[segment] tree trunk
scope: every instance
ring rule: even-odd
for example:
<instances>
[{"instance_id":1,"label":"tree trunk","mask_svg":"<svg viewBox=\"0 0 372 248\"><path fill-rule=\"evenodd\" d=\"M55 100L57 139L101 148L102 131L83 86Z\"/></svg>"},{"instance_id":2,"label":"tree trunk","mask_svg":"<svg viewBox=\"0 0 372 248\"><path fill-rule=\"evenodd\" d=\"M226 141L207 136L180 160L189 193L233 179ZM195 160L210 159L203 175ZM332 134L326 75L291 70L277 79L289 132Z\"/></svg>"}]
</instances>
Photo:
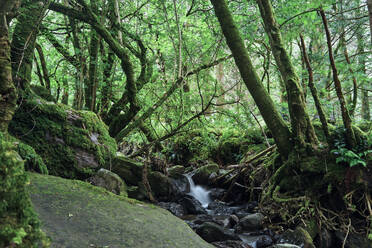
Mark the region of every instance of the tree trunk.
<instances>
[{"instance_id":1,"label":"tree trunk","mask_svg":"<svg viewBox=\"0 0 372 248\"><path fill-rule=\"evenodd\" d=\"M108 111L110 103L112 100L113 93L112 84L112 76L114 65L115 59L115 55L109 47L106 56L105 52L105 48L101 42L101 55L103 62L104 66L103 73L103 83L102 90L101 95L102 93L100 104L100 114L105 121L107 119Z\"/></svg>"},{"instance_id":2,"label":"tree trunk","mask_svg":"<svg viewBox=\"0 0 372 248\"><path fill-rule=\"evenodd\" d=\"M330 33L328 27L328 23L323 9L320 9L319 11L322 18L327 40L329 58L332 69L334 84L335 84L335 88L337 95L340 104L342 117L345 129L346 129L346 137L349 148L352 148L356 146L356 140L352 127L352 122L349 113L348 109L346 108L346 104L342 90L341 84L339 79L338 77L338 73L333 56L332 46Z\"/></svg>"},{"instance_id":3,"label":"tree trunk","mask_svg":"<svg viewBox=\"0 0 372 248\"><path fill-rule=\"evenodd\" d=\"M368 80L366 83L365 81L361 83L362 90L361 91L362 95L361 104L361 111L362 119L369 121L371 119L370 115L370 111L369 98L367 87L368 87ZM366 66L366 59L364 54L365 50L365 45L364 40L362 36L358 31L357 33L357 37L358 43L357 45L358 53L361 54L358 59L359 69L364 75L367 75Z\"/></svg>"},{"instance_id":4,"label":"tree trunk","mask_svg":"<svg viewBox=\"0 0 372 248\"><path fill-rule=\"evenodd\" d=\"M84 93L83 88L84 80L87 76L87 69L85 61L86 61L82 53L82 50L77 32L76 22L73 18L69 18L70 25L72 30L72 41L76 57L78 58L78 65L76 78L75 83L75 92L73 104L74 108L79 110L83 107Z\"/></svg>"},{"instance_id":5,"label":"tree trunk","mask_svg":"<svg viewBox=\"0 0 372 248\"><path fill-rule=\"evenodd\" d=\"M357 38L357 50L360 55L358 58L358 70L364 74L367 77L366 64L365 45L365 41L363 37L363 33L362 26L359 31L360 32L356 32ZM369 121L371 119L370 112L369 93L367 89L368 89L368 79L366 80L361 80L361 94L362 92L361 101L361 111L362 119ZM370 24L372 24L372 5L372 1L369 1L371 6L370 6L369 10L371 10L369 13L370 20ZM361 11L358 9L356 14L359 16ZM360 4L360 1L358 1L358 4ZM370 26L372 29L372 25ZM372 38L371 41L372 43Z\"/></svg>"},{"instance_id":6,"label":"tree trunk","mask_svg":"<svg viewBox=\"0 0 372 248\"><path fill-rule=\"evenodd\" d=\"M288 98L288 104L291 122L291 126L295 143L300 147L306 147L306 144L310 144L312 147L316 147L318 143L318 139L317 138L306 109L303 93L299 84L299 79L296 73L289 56L284 46L278 24L275 17L270 0L257 0L261 15L267 35L268 35L272 51L277 65L284 81Z\"/></svg>"},{"instance_id":7,"label":"tree trunk","mask_svg":"<svg viewBox=\"0 0 372 248\"><path fill-rule=\"evenodd\" d=\"M40 45L36 43L35 46L35 47L38 52L41 65L42 73L43 73L43 77L45 81L45 87L50 91L51 88L49 75L46 62L43 51Z\"/></svg>"},{"instance_id":8,"label":"tree trunk","mask_svg":"<svg viewBox=\"0 0 372 248\"><path fill-rule=\"evenodd\" d=\"M9 0L4 1L6 2L2 2L0 9L0 132L7 132L8 125L12 118L16 108L17 94L16 89L13 83L12 76L12 69L10 55L10 44L8 34L8 21L6 17L7 12L11 10L15 1Z\"/></svg>"},{"instance_id":9,"label":"tree trunk","mask_svg":"<svg viewBox=\"0 0 372 248\"><path fill-rule=\"evenodd\" d=\"M210 0L213 6L227 43L233 55L236 64L239 70L243 80L256 103L265 122L272 133L280 153L286 158L293 147L291 140L291 135L289 129L276 109L273 102L259 78L253 66L247 51L244 45L244 43L229 11L225 0Z\"/></svg>"},{"instance_id":10,"label":"tree trunk","mask_svg":"<svg viewBox=\"0 0 372 248\"><path fill-rule=\"evenodd\" d=\"M308 85L309 87L314 100L315 105L321 122L323 131L329 146L331 145L330 135L329 133L328 126L325 113L324 113L319 97L317 90L313 82L313 71L307 54L306 49L305 43L302 35L300 35L300 39L303 56L306 67L308 71Z\"/></svg>"},{"instance_id":11,"label":"tree trunk","mask_svg":"<svg viewBox=\"0 0 372 248\"><path fill-rule=\"evenodd\" d=\"M89 77L87 81L87 85L85 85L85 100L87 109L92 110L90 111L95 111L96 105L96 100L97 82L98 84L97 76L97 72L98 54L100 42L97 32L93 29L92 28L90 37L89 60L89 64L88 75ZM96 0L91 0L91 6L92 10L96 15L98 11L98 8Z\"/></svg>"},{"instance_id":12,"label":"tree trunk","mask_svg":"<svg viewBox=\"0 0 372 248\"><path fill-rule=\"evenodd\" d=\"M23 90L28 90L31 80L32 67L34 56L35 43L38 32L39 25L49 5L49 1L33 0L23 0L20 14L17 18L18 21L13 33L13 37L11 45L12 74L14 83Z\"/></svg>"},{"instance_id":13,"label":"tree trunk","mask_svg":"<svg viewBox=\"0 0 372 248\"><path fill-rule=\"evenodd\" d=\"M369 19L370 29L371 43L372 45L372 0L367 0L368 10Z\"/></svg>"}]
</instances>

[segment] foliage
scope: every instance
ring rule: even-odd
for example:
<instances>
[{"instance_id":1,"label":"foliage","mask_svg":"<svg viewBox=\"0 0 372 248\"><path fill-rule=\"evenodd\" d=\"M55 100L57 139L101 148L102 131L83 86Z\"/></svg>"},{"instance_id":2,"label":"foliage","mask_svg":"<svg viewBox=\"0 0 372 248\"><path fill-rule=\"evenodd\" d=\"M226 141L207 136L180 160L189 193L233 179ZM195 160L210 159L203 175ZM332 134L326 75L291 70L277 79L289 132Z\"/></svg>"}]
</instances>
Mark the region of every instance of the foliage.
<instances>
[{"instance_id":1,"label":"foliage","mask_svg":"<svg viewBox=\"0 0 372 248\"><path fill-rule=\"evenodd\" d=\"M372 150L368 149L369 147L367 139L364 136L358 146L352 149L348 149L345 138L345 128L340 127L335 130L334 135L334 145L335 149L331 150L332 154L336 155L336 163L342 163L346 164L351 167L358 165L365 167L367 167L367 164L365 160L368 154L372 153Z\"/></svg>"},{"instance_id":2,"label":"foliage","mask_svg":"<svg viewBox=\"0 0 372 248\"><path fill-rule=\"evenodd\" d=\"M172 163L186 165L189 163L201 162L202 161L207 160L212 157L212 153L216 148L216 136L212 133L202 129L195 129L182 134L175 137L173 141L169 142L165 152L169 158Z\"/></svg>"},{"instance_id":3,"label":"foliage","mask_svg":"<svg viewBox=\"0 0 372 248\"><path fill-rule=\"evenodd\" d=\"M25 173L22 160L17 153L13 144L9 141L9 137L1 133L0 134L0 196L1 200L0 205L0 247L34 247L36 248L49 246L49 242L40 229L40 225L37 217L32 208L30 199L26 190L25 186L30 183L27 174Z\"/></svg>"}]
</instances>

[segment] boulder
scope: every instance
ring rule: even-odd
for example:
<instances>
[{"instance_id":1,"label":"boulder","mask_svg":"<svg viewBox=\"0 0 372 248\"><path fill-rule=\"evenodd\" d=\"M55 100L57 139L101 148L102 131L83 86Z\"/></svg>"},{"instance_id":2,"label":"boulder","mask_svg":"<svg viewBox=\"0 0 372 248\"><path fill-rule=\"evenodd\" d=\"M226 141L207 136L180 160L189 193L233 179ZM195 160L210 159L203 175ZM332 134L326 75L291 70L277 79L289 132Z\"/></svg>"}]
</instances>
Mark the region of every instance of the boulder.
<instances>
[{"instance_id":1,"label":"boulder","mask_svg":"<svg viewBox=\"0 0 372 248\"><path fill-rule=\"evenodd\" d=\"M264 216L260 213L253 213L255 214L250 214L241 219L238 224L238 228L239 232L252 231L256 231L262 229L263 225Z\"/></svg>"},{"instance_id":2,"label":"boulder","mask_svg":"<svg viewBox=\"0 0 372 248\"><path fill-rule=\"evenodd\" d=\"M173 178L177 178L176 179L182 176L185 172L185 167L181 165L178 165L168 168L168 173L169 177Z\"/></svg>"},{"instance_id":3,"label":"boulder","mask_svg":"<svg viewBox=\"0 0 372 248\"><path fill-rule=\"evenodd\" d=\"M172 248L212 248L213 246L204 241L189 228L184 222L167 211L161 208L121 196L112 194L103 189L78 180L68 180L57 177L34 174L30 174L31 182L28 188L34 208L42 222L42 229L52 240L51 247L67 247L71 248L92 247L110 247L151 248L155 247Z\"/></svg>"},{"instance_id":4,"label":"boulder","mask_svg":"<svg viewBox=\"0 0 372 248\"><path fill-rule=\"evenodd\" d=\"M176 179L172 178L171 179L172 183L176 188L179 193L179 195L180 197L184 195L186 192L190 192L190 185L189 181L187 177L183 175L182 175Z\"/></svg>"},{"instance_id":5,"label":"boulder","mask_svg":"<svg viewBox=\"0 0 372 248\"><path fill-rule=\"evenodd\" d=\"M289 229L282 234L282 239L286 241L288 243L294 244L302 247L303 246L309 248L315 248L315 246L313 243L313 241L310 235L305 229L301 227L297 227L294 231Z\"/></svg>"},{"instance_id":6,"label":"boulder","mask_svg":"<svg viewBox=\"0 0 372 248\"><path fill-rule=\"evenodd\" d=\"M213 245L218 248L253 248L253 247L247 244L242 241L234 240L228 240L226 241L212 242Z\"/></svg>"},{"instance_id":7,"label":"boulder","mask_svg":"<svg viewBox=\"0 0 372 248\"><path fill-rule=\"evenodd\" d=\"M148 176L148 180L150 184L153 195L158 199L168 200L171 201L174 197L176 194L176 189L173 184L170 178L160 172L156 171L152 172L150 172Z\"/></svg>"},{"instance_id":8,"label":"boulder","mask_svg":"<svg viewBox=\"0 0 372 248\"><path fill-rule=\"evenodd\" d=\"M24 166L25 170L30 171L37 172L43 174L48 174L48 169L40 155L38 155L32 147L21 141L15 138L10 136L17 152L24 161Z\"/></svg>"},{"instance_id":9,"label":"boulder","mask_svg":"<svg viewBox=\"0 0 372 248\"><path fill-rule=\"evenodd\" d=\"M187 214L207 214L207 212L202 206L200 202L193 197L191 196L186 196L179 200L179 203L183 206L186 211Z\"/></svg>"},{"instance_id":10,"label":"boulder","mask_svg":"<svg viewBox=\"0 0 372 248\"><path fill-rule=\"evenodd\" d=\"M183 207L179 204L172 202L159 202L158 205L159 206L167 210L177 217L181 217L181 216L185 215L185 212Z\"/></svg>"},{"instance_id":11,"label":"boulder","mask_svg":"<svg viewBox=\"0 0 372 248\"><path fill-rule=\"evenodd\" d=\"M101 168L109 168L117 149L117 145L114 139L109 136L106 125L99 119L95 113L88 111L78 111L66 105L53 103L33 95L22 99L22 103L17 110L9 126L9 133L28 145L30 145L43 160L48 169L49 174L61 176L67 178L74 178L85 179L91 176Z\"/></svg>"},{"instance_id":12,"label":"boulder","mask_svg":"<svg viewBox=\"0 0 372 248\"><path fill-rule=\"evenodd\" d=\"M256 242L256 247L259 248L264 248L269 246L273 244L274 243L272 238L270 236L266 235L261 235L263 236L259 236Z\"/></svg>"},{"instance_id":13,"label":"boulder","mask_svg":"<svg viewBox=\"0 0 372 248\"><path fill-rule=\"evenodd\" d=\"M208 242L212 242L230 240L239 240L239 238L232 230L224 228L223 227L212 222L205 222L196 229L196 233L201 236L204 240Z\"/></svg>"},{"instance_id":14,"label":"boulder","mask_svg":"<svg viewBox=\"0 0 372 248\"><path fill-rule=\"evenodd\" d=\"M285 244L277 244L267 247L270 248L301 248L303 247L291 244L283 243Z\"/></svg>"},{"instance_id":15,"label":"boulder","mask_svg":"<svg viewBox=\"0 0 372 248\"><path fill-rule=\"evenodd\" d=\"M192 178L195 183L195 184L208 185L210 182L210 180L209 180L212 173L217 173L219 169L219 167L217 164L213 163L211 163L203 166L195 170L194 174L192 177Z\"/></svg>"},{"instance_id":16,"label":"boulder","mask_svg":"<svg viewBox=\"0 0 372 248\"><path fill-rule=\"evenodd\" d=\"M212 200L221 200L226 192L226 190L221 188L213 188L211 189L210 190L210 194L209 194Z\"/></svg>"},{"instance_id":17,"label":"boulder","mask_svg":"<svg viewBox=\"0 0 372 248\"><path fill-rule=\"evenodd\" d=\"M127 187L124 181L116 174L108 170L101 168L97 173L97 174L87 180L91 183L91 184L97 186L102 187L111 192L118 195L122 195L127 196Z\"/></svg>"},{"instance_id":18,"label":"boulder","mask_svg":"<svg viewBox=\"0 0 372 248\"><path fill-rule=\"evenodd\" d=\"M119 152L117 152L112 162L112 171L117 174L122 178L130 185L138 186L141 181L142 183L142 174L143 164L134 160L128 158L123 154Z\"/></svg>"},{"instance_id":19,"label":"boulder","mask_svg":"<svg viewBox=\"0 0 372 248\"><path fill-rule=\"evenodd\" d=\"M128 197L133 198L138 200L143 201L147 200L148 198L146 191L142 183L140 183L140 186L129 186L127 190L128 196Z\"/></svg>"}]
</instances>

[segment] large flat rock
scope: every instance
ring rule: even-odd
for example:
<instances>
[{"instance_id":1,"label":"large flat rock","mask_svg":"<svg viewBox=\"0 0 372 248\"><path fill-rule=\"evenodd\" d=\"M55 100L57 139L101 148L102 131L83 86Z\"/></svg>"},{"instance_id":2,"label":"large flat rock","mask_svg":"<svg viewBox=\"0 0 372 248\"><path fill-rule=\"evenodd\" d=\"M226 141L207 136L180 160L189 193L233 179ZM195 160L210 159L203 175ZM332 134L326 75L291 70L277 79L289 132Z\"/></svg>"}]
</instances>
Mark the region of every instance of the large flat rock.
<instances>
[{"instance_id":1,"label":"large flat rock","mask_svg":"<svg viewBox=\"0 0 372 248\"><path fill-rule=\"evenodd\" d=\"M189 228L186 223L172 215L167 211L152 205L147 204L112 194L105 190L80 181L63 179L58 177L48 176L37 174L30 174L31 182L29 189L33 205L41 220L43 229L52 239L52 247L61 248L83 248L87 247L128 248L134 247L143 248L160 248L164 247L177 248L193 248L214 247L204 241Z\"/></svg>"}]
</instances>

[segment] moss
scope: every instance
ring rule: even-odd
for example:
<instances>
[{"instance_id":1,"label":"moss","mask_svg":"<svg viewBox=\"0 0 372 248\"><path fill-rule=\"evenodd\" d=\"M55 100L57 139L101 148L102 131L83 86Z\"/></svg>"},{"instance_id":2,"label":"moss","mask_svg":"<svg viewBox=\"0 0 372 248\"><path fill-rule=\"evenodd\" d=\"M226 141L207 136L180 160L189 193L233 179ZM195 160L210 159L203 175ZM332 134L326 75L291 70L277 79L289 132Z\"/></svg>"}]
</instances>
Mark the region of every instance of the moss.
<instances>
[{"instance_id":1,"label":"moss","mask_svg":"<svg viewBox=\"0 0 372 248\"><path fill-rule=\"evenodd\" d=\"M185 165L189 163L193 164L198 162L207 160L212 157L213 152L215 151L216 145L216 138L214 133L201 129L195 129L177 136L175 138L171 143L169 147L164 151L168 156L173 163L178 164L183 164Z\"/></svg>"},{"instance_id":2,"label":"moss","mask_svg":"<svg viewBox=\"0 0 372 248\"><path fill-rule=\"evenodd\" d=\"M242 134L241 130L231 129L227 129L223 131L221 136L218 141L217 152L217 156L216 160L223 164L232 164L239 163L242 158L246 152L252 152L250 153L261 151L265 149L265 145L263 143L264 139L262 134L259 130L255 129L251 129Z\"/></svg>"},{"instance_id":3,"label":"moss","mask_svg":"<svg viewBox=\"0 0 372 248\"><path fill-rule=\"evenodd\" d=\"M209 183L209 179L212 173L216 173L219 171L219 167L217 164L213 163L211 163L203 166L197 169L192 177L195 183L197 184L201 184L206 185Z\"/></svg>"},{"instance_id":4,"label":"moss","mask_svg":"<svg viewBox=\"0 0 372 248\"><path fill-rule=\"evenodd\" d=\"M30 173L31 181L29 189L34 206L39 214L43 224L42 228L52 239L52 247L59 247L106 247L165 247L173 248L182 247L212 247L195 234L183 221L172 215L167 211L158 207L114 194L102 188L93 186L87 183L76 180L68 180L57 177Z\"/></svg>"},{"instance_id":5,"label":"moss","mask_svg":"<svg viewBox=\"0 0 372 248\"><path fill-rule=\"evenodd\" d=\"M56 100L51 94L48 89L42 86L38 85L31 85L30 87L33 92L40 97L45 100L51 102L56 102Z\"/></svg>"},{"instance_id":6,"label":"moss","mask_svg":"<svg viewBox=\"0 0 372 248\"><path fill-rule=\"evenodd\" d=\"M185 167L181 165L178 165L168 168L168 173L169 177L176 178L178 178L184 174L185 174Z\"/></svg>"},{"instance_id":7,"label":"moss","mask_svg":"<svg viewBox=\"0 0 372 248\"><path fill-rule=\"evenodd\" d=\"M34 247L36 248L49 246L49 242L40 229L39 221L32 208L30 199L25 189L25 185L29 183L28 177L24 170L23 160L20 157L15 150L16 149L10 138L0 133L0 219L0 247Z\"/></svg>"},{"instance_id":8,"label":"moss","mask_svg":"<svg viewBox=\"0 0 372 248\"><path fill-rule=\"evenodd\" d=\"M42 158L35 151L32 147L17 139L11 136L9 136L9 141L12 142L17 152L23 160L24 162L24 167L26 171L34 171L43 174L48 174L48 170Z\"/></svg>"},{"instance_id":9,"label":"moss","mask_svg":"<svg viewBox=\"0 0 372 248\"><path fill-rule=\"evenodd\" d=\"M327 142L325 135L323 131L321 122L319 121L313 121L312 124L314 128L315 133L317 136L319 141L324 143ZM328 124L329 133L333 133L335 131L336 127L333 125L329 123Z\"/></svg>"},{"instance_id":10,"label":"moss","mask_svg":"<svg viewBox=\"0 0 372 248\"><path fill-rule=\"evenodd\" d=\"M139 162L133 160L126 157L122 154L118 152L116 156L113 158L112 165L112 171L117 174L122 178L130 185L135 185L137 186L139 182L142 182L142 172L143 164Z\"/></svg>"},{"instance_id":11,"label":"moss","mask_svg":"<svg viewBox=\"0 0 372 248\"><path fill-rule=\"evenodd\" d=\"M68 178L87 178L100 168L105 167L109 168L112 159L115 155L117 147L115 140L110 137L105 125L94 113L87 111L77 111L63 104L55 104L34 96L27 96L23 101L19 108L16 112L9 126L9 132L14 136L33 148L43 159L48 168L50 174L57 175Z\"/></svg>"},{"instance_id":12,"label":"moss","mask_svg":"<svg viewBox=\"0 0 372 248\"><path fill-rule=\"evenodd\" d=\"M22 142L19 142L17 146L17 151L24 161L25 169L25 170L38 172L42 174L48 174L48 170L47 167L43 161L43 160L35 151L32 147Z\"/></svg>"}]
</instances>

